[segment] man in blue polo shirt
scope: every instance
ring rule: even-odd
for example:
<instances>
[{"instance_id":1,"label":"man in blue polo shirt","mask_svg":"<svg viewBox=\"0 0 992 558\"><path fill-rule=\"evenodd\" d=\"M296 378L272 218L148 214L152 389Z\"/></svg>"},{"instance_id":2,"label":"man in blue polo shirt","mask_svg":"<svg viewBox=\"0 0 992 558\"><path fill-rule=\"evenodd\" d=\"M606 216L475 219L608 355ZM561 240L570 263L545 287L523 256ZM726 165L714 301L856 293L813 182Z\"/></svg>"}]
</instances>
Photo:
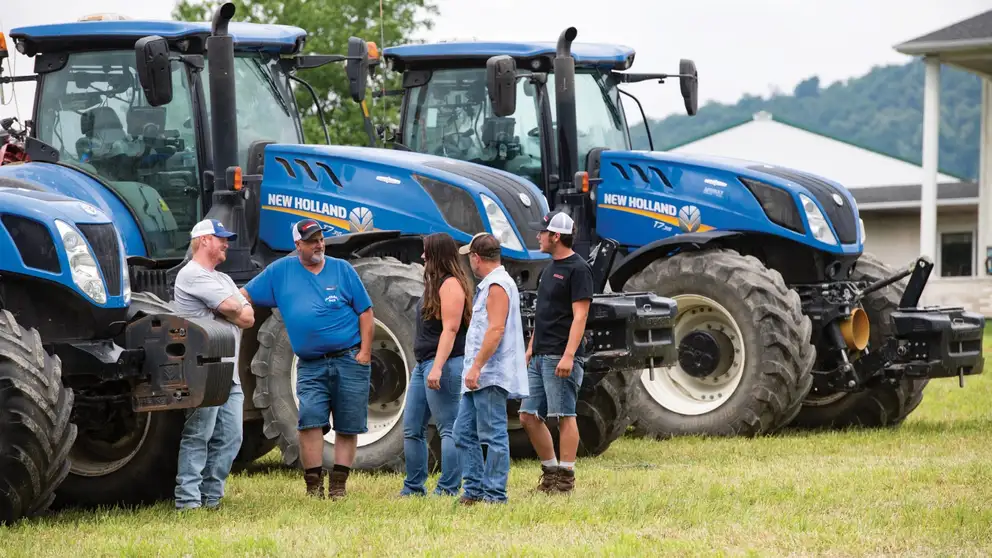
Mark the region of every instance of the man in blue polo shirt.
<instances>
[{"instance_id":1,"label":"man in blue polo shirt","mask_svg":"<svg viewBox=\"0 0 992 558\"><path fill-rule=\"evenodd\" d=\"M333 499L344 496L346 483L357 447L357 435L367 432L367 416L370 381L371 344L374 332L372 302L357 273L347 261L325 255L322 227L313 219L305 219L295 224L292 230L298 255L288 255L269 266L241 289L252 305L278 308L282 315L291 345L299 360L296 387L300 407L298 424L300 452L308 495L323 498L324 472L322 468L323 436L330 431L329 416L333 413L335 464L329 476L327 495Z\"/></svg>"}]
</instances>

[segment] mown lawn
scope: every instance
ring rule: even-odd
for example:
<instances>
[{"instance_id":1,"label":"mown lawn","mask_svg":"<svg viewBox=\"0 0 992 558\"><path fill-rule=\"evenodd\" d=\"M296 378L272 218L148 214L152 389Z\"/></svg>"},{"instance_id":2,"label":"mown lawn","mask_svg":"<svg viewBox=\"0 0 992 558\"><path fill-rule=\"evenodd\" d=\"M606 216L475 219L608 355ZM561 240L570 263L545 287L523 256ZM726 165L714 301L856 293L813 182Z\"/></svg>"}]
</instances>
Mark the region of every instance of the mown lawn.
<instances>
[{"instance_id":1,"label":"mown lawn","mask_svg":"<svg viewBox=\"0 0 992 558\"><path fill-rule=\"evenodd\" d=\"M232 477L224 510L178 516L167 502L137 511L72 512L0 529L0 556L188 556L463 555L583 556L588 555L666 555L985 556L992 554L992 370L959 388L956 379L932 381L923 404L900 429L889 431L786 435L754 440L680 440L660 442L623 438L601 457L578 462L576 493L568 500L531 494L540 473L536 461L514 464L508 506L462 508L449 498L403 499L396 497L402 477L354 475L345 502L312 502L305 498L299 473L279 467L276 451L262 459L253 470ZM986 335L986 351L992 351L992 339Z\"/></svg>"}]
</instances>

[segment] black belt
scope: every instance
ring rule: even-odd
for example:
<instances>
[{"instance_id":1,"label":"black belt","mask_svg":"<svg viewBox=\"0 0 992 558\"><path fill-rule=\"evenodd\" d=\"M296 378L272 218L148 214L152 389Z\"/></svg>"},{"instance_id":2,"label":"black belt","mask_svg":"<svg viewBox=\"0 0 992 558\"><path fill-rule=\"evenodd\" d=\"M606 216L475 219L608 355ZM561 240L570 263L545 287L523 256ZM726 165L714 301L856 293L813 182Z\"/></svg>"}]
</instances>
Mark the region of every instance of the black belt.
<instances>
[{"instance_id":1,"label":"black belt","mask_svg":"<svg viewBox=\"0 0 992 558\"><path fill-rule=\"evenodd\" d=\"M361 344L359 343L352 346L346 348L328 352L318 356L311 359L300 359L303 360L310 361L314 360L332 358L336 358L344 356L350 351L354 349L360 349Z\"/></svg>"}]
</instances>

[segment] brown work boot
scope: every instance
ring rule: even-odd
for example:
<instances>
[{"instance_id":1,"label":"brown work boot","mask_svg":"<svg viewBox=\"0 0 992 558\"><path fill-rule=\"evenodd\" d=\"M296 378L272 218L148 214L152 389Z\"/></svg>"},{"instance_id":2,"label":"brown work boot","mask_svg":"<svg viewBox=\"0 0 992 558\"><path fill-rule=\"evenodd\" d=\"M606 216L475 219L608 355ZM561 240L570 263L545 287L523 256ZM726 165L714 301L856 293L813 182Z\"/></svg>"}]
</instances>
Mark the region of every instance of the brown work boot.
<instances>
[{"instance_id":1,"label":"brown work boot","mask_svg":"<svg viewBox=\"0 0 992 558\"><path fill-rule=\"evenodd\" d=\"M305 472L304 477L306 484L306 491L307 495L317 499L324 499L324 472L322 469L317 472Z\"/></svg>"},{"instance_id":2,"label":"brown work boot","mask_svg":"<svg viewBox=\"0 0 992 558\"><path fill-rule=\"evenodd\" d=\"M559 467L555 466L548 466L542 465L542 473L537 490L546 493L550 494L557 491L557 480L559 472Z\"/></svg>"},{"instance_id":3,"label":"brown work boot","mask_svg":"<svg viewBox=\"0 0 992 558\"><path fill-rule=\"evenodd\" d=\"M474 505L480 502L480 500L475 499L467 497L463 495L460 498L458 502L463 505L469 506Z\"/></svg>"},{"instance_id":4,"label":"brown work boot","mask_svg":"<svg viewBox=\"0 0 992 558\"><path fill-rule=\"evenodd\" d=\"M575 476L574 469L560 468L559 469L556 481L556 491L560 493L570 493L574 490Z\"/></svg>"},{"instance_id":5,"label":"brown work boot","mask_svg":"<svg viewBox=\"0 0 992 558\"><path fill-rule=\"evenodd\" d=\"M328 492L328 497L333 500L341 498L346 495L346 484L350 471L348 470L333 470L329 473Z\"/></svg>"}]
</instances>

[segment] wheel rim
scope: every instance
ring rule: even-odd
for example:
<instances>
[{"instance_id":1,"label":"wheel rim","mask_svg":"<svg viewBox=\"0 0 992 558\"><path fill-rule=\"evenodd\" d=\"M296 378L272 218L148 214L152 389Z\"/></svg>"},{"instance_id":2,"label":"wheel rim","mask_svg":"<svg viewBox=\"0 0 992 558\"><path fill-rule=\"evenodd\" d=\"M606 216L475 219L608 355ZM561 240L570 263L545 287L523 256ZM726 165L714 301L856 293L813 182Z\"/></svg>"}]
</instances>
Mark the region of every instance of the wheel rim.
<instances>
[{"instance_id":1,"label":"wheel rim","mask_svg":"<svg viewBox=\"0 0 992 558\"><path fill-rule=\"evenodd\" d=\"M111 442L90 437L84 429L80 428L77 439L70 452L70 473L85 477L100 477L116 472L128 464L137 454L143 445L149 431L151 423L149 413L140 413L135 418L135 426L121 437Z\"/></svg>"},{"instance_id":2,"label":"wheel rim","mask_svg":"<svg viewBox=\"0 0 992 558\"><path fill-rule=\"evenodd\" d=\"M641 373L641 382L649 396L659 405L672 412L684 415L699 415L710 412L722 406L733 394L739 386L746 357L742 333L729 311L712 299L698 295L678 295L671 297L677 302L679 311L674 328L674 341L678 346L686 336L694 331L717 332L728 338L733 351L724 351L714 370L701 377L690 374L679 363L654 369L654 381L650 375L650 371L646 369Z\"/></svg>"},{"instance_id":3,"label":"wheel rim","mask_svg":"<svg viewBox=\"0 0 992 558\"><path fill-rule=\"evenodd\" d=\"M372 444L380 440L400 424L405 407L406 393L409 385L410 369L409 363L395 334L379 320L375 319L375 331L372 345L371 382L374 387L370 392L370 403L368 407L368 432L358 435L357 444L359 448ZM298 357L294 354L291 369L291 389L297 412L299 411L299 400L296 391ZM329 443L334 444L333 418L329 417L331 429L323 438ZM396 373L401 363L402 372Z\"/></svg>"}]
</instances>

